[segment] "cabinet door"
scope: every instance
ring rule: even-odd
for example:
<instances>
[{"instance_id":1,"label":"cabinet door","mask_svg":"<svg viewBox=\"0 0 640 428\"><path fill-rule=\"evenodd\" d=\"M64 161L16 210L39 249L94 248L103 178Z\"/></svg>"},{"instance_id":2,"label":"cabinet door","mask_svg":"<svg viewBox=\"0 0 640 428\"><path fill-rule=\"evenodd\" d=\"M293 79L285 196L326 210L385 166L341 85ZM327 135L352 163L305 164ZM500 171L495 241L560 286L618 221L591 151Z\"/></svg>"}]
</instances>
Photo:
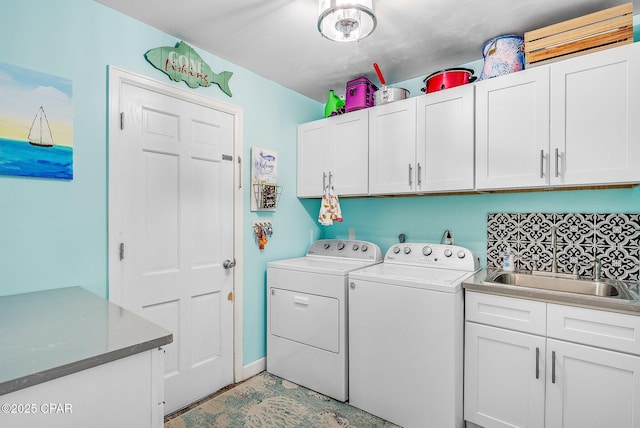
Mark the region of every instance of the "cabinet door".
<instances>
[{"instance_id":1,"label":"cabinet door","mask_svg":"<svg viewBox=\"0 0 640 428\"><path fill-rule=\"evenodd\" d=\"M427 192L473 190L474 183L474 85L465 85L421 96L417 98L417 190Z\"/></svg>"},{"instance_id":2,"label":"cabinet door","mask_svg":"<svg viewBox=\"0 0 640 428\"><path fill-rule=\"evenodd\" d=\"M327 160L329 157L329 149L328 145L329 139L328 120L320 120L303 124L298 126L297 180L297 197L321 197L323 190L323 174L326 174L327 168Z\"/></svg>"},{"instance_id":3,"label":"cabinet door","mask_svg":"<svg viewBox=\"0 0 640 428\"><path fill-rule=\"evenodd\" d=\"M369 109L369 194L398 194L416 192L416 164L415 160L416 132L416 98L411 98L386 104Z\"/></svg>"},{"instance_id":4,"label":"cabinet door","mask_svg":"<svg viewBox=\"0 0 640 428\"><path fill-rule=\"evenodd\" d=\"M330 153L331 157L329 171L332 177L332 182L338 195L366 195L368 190L368 113L365 109L327 119L330 125L329 129Z\"/></svg>"},{"instance_id":5,"label":"cabinet door","mask_svg":"<svg viewBox=\"0 0 640 428\"><path fill-rule=\"evenodd\" d=\"M551 177L551 183L557 185L574 185L636 182L640 181L640 110L640 46L629 45L551 64L551 143L553 164L558 163Z\"/></svg>"},{"instance_id":6,"label":"cabinet door","mask_svg":"<svg viewBox=\"0 0 640 428\"><path fill-rule=\"evenodd\" d=\"M467 322L465 329L464 418L468 421L486 428L544 427L544 392L545 372L544 368L545 338L538 336Z\"/></svg>"},{"instance_id":7,"label":"cabinet door","mask_svg":"<svg viewBox=\"0 0 640 428\"><path fill-rule=\"evenodd\" d=\"M640 408L637 403L640 396L640 357L567 342L548 339L547 343L546 406L546 428L599 428L603 427L628 428L640 428Z\"/></svg>"},{"instance_id":8,"label":"cabinet door","mask_svg":"<svg viewBox=\"0 0 640 428\"><path fill-rule=\"evenodd\" d=\"M476 86L476 189L487 189L535 187L543 187L549 185L549 173L549 66L541 66L519 72L478 82Z\"/></svg>"}]
</instances>

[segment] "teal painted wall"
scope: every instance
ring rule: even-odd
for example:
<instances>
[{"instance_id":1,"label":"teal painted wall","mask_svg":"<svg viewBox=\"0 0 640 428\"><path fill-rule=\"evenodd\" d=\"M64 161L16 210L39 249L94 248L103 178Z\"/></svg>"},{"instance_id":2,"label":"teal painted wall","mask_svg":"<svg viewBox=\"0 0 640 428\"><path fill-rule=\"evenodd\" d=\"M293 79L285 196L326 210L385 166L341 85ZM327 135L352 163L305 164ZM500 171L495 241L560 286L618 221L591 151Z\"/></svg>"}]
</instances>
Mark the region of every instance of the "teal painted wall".
<instances>
[{"instance_id":1,"label":"teal painted wall","mask_svg":"<svg viewBox=\"0 0 640 428\"><path fill-rule=\"evenodd\" d=\"M344 221L323 229L322 237L344 239L349 238L349 228L354 229L356 238L376 242L384 251L396 242L399 234L405 233L407 241L420 242L440 242L445 229L454 232L455 244L470 248L481 260L481 265L486 267L486 221L488 212L551 212L602 213L640 213L640 186L628 189L551 191L462 195L402 197L392 198L343 198L340 202ZM314 204L309 201L306 206L310 212L319 210L318 202Z\"/></svg>"},{"instance_id":2,"label":"teal painted wall","mask_svg":"<svg viewBox=\"0 0 640 428\"><path fill-rule=\"evenodd\" d=\"M144 61L143 54L150 48L175 44L177 39L90 0L32 0L28 2L13 2L4 6L0 36L3 40L0 61L73 80L74 124L74 181L60 181L0 176L0 295L79 285L107 297L107 66L112 65L168 83L168 78ZM244 276L244 364L250 363L266 355L266 329L265 271L267 261L303 255L311 241L323 237L348 237L349 228L354 228L357 238L370 240L387 249L402 231L413 241L439 241L444 229L454 230L456 241L484 256L486 213L492 211L523 211L640 212L640 193L638 189L384 198L342 199L344 223L326 228L316 224L319 201L296 199L296 125L322 117L323 105L193 46L214 71L229 70L235 72L230 84L234 95L230 99L215 86L197 89L199 93L242 107L244 112L244 266L240 266ZM276 213L254 213L249 211L249 158L252 145L278 151L278 179L284 190ZM272 220L275 233L263 252L258 249L252 234L253 220ZM421 95L422 76L396 85L410 89L413 96ZM186 89L185 84L171 84Z\"/></svg>"},{"instance_id":3,"label":"teal painted wall","mask_svg":"<svg viewBox=\"0 0 640 428\"><path fill-rule=\"evenodd\" d=\"M0 176L0 295L79 285L107 298L107 66L111 65L189 90L184 83L171 83L167 77L147 63L143 56L148 49L174 44L179 40L90 0L31 0L11 2L4 5L0 37L3 41L0 51L0 61L70 79L73 84L74 130L74 180L64 181ZM295 195L297 124L322 117L323 105L193 46L214 71L229 70L235 73L229 82L234 96L230 99L215 86L193 90L199 93L242 107L244 114L244 230L244 361L249 363L265 356L265 273L267 261L297 255L305 251L312 236L318 238L319 230ZM252 145L276 150L279 156L278 177L284 191L278 212L269 214L251 213L249 195L249 156ZM260 252L254 243L251 226L255 219L273 220L275 234L265 251Z\"/></svg>"}]
</instances>

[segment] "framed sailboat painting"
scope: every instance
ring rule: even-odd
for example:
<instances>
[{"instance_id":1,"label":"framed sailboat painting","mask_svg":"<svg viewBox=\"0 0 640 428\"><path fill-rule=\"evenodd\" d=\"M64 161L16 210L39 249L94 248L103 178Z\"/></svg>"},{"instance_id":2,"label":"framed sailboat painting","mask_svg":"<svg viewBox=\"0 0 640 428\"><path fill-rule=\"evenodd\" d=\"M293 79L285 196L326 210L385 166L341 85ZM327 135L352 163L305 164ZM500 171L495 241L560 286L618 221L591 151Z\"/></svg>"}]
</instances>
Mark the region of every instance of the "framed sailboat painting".
<instances>
[{"instance_id":1,"label":"framed sailboat painting","mask_svg":"<svg viewBox=\"0 0 640 428\"><path fill-rule=\"evenodd\" d=\"M5 175L72 180L73 176L73 127L72 84L70 80L0 62L0 174Z\"/></svg>"}]
</instances>

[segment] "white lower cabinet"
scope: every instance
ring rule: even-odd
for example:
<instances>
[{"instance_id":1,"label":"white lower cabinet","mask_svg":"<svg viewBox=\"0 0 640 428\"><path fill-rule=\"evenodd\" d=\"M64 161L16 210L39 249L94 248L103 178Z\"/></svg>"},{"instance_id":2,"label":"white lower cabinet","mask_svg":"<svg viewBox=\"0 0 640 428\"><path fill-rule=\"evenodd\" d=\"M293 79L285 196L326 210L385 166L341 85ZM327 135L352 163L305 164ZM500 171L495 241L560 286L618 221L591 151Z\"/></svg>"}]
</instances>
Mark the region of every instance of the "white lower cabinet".
<instances>
[{"instance_id":1,"label":"white lower cabinet","mask_svg":"<svg viewBox=\"0 0 640 428\"><path fill-rule=\"evenodd\" d=\"M164 349L157 348L112 361L0 396L0 401L3 405L0 415L0 427L25 428L41 427L54 428L86 427L99 428L130 427L159 428L163 427L164 415Z\"/></svg>"},{"instance_id":2,"label":"white lower cabinet","mask_svg":"<svg viewBox=\"0 0 640 428\"><path fill-rule=\"evenodd\" d=\"M640 416L638 402L640 395L640 354L637 350L640 343L640 317L635 316L472 292L467 292L465 307L465 368L464 415L467 422L484 428L505 427L586 428L640 428ZM542 330L538 321L542 314L547 321Z\"/></svg>"},{"instance_id":3,"label":"white lower cabinet","mask_svg":"<svg viewBox=\"0 0 640 428\"><path fill-rule=\"evenodd\" d=\"M533 335L485 325L467 322L465 334L465 387L464 408L465 418L483 427L544 427L544 365L540 366L540 357L544 358L545 348L545 338Z\"/></svg>"},{"instance_id":4,"label":"white lower cabinet","mask_svg":"<svg viewBox=\"0 0 640 428\"><path fill-rule=\"evenodd\" d=\"M547 360L548 366L546 380L546 428L598 428L602 427L613 428L636 428L640 426L640 357L623 353L547 338Z\"/></svg>"}]
</instances>

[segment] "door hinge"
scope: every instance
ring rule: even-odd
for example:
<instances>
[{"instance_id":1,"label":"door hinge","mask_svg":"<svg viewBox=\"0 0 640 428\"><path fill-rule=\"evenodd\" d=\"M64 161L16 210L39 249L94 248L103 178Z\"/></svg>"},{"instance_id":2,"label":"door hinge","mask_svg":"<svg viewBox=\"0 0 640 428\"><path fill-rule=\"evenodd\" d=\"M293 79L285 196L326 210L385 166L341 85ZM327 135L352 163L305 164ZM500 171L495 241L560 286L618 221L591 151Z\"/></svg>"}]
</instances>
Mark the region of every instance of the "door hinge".
<instances>
[{"instance_id":1,"label":"door hinge","mask_svg":"<svg viewBox=\"0 0 640 428\"><path fill-rule=\"evenodd\" d=\"M119 246L119 258L121 262L124 258L124 244L122 241Z\"/></svg>"},{"instance_id":2,"label":"door hinge","mask_svg":"<svg viewBox=\"0 0 640 428\"><path fill-rule=\"evenodd\" d=\"M231 161L233 160L233 156L231 155L222 154L222 160L227 161Z\"/></svg>"},{"instance_id":3,"label":"door hinge","mask_svg":"<svg viewBox=\"0 0 640 428\"><path fill-rule=\"evenodd\" d=\"M121 112L120 115L120 129L123 130L124 128L124 112Z\"/></svg>"}]
</instances>

